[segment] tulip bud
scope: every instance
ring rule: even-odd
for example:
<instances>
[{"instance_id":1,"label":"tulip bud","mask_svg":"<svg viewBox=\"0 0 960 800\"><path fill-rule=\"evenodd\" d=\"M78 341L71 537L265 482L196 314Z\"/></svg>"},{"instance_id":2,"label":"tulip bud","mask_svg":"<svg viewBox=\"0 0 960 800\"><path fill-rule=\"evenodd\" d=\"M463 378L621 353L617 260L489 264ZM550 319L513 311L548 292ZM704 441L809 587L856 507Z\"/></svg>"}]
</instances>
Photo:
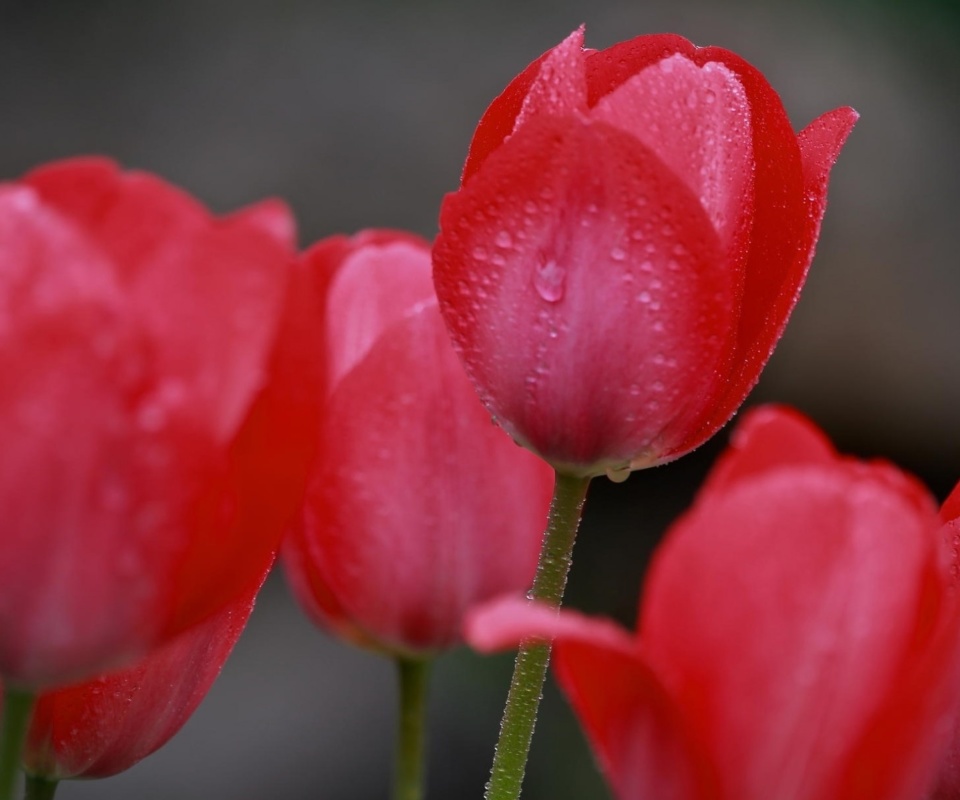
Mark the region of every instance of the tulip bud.
<instances>
[{"instance_id":1,"label":"tulip bud","mask_svg":"<svg viewBox=\"0 0 960 800\"><path fill-rule=\"evenodd\" d=\"M785 326L811 261L825 205L829 172L858 115L847 107L827 113L796 136L777 95L758 71L733 53L715 47L699 48L674 35L642 36L601 51L582 50L582 28L528 67L494 101L481 120L470 147L460 189L444 199L433 256L435 282L441 310L465 366L485 405L511 435L565 473L625 478L629 471L670 461L701 445L731 417L757 380Z\"/></svg>"},{"instance_id":2,"label":"tulip bud","mask_svg":"<svg viewBox=\"0 0 960 800\"><path fill-rule=\"evenodd\" d=\"M310 483L303 518L283 545L285 569L301 604L318 623L351 640L402 655L420 656L459 644L462 615L469 606L504 591L524 591L532 580L552 489L552 472L542 461L519 448L494 424L478 400L450 344L437 308L430 277L429 245L417 238L395 232L369 231L348 239L339 236L316 245L303 258L322 288L324 307L315 335L322 341L328 367L328 389L323 399L318 462Z\"/></svg>"}]
</instances>

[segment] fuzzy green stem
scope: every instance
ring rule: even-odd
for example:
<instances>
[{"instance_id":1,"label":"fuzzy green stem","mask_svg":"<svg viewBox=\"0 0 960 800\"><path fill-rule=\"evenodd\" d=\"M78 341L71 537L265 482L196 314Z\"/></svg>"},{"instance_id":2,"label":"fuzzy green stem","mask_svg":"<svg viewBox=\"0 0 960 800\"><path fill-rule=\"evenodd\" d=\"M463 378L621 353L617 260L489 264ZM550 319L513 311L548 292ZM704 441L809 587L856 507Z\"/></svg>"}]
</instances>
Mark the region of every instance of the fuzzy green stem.
<instances>
[{"instance_id":1,"label":"fuzzy green stem","mask_svg":"<svg viewBox=\"0 0 960 800\"><path fill-rule=\"evenodd\" d=\"M20 764L21 754L28 728L35 700L35 694L14 688L5 688L3 696L3 717L0 729L0 800L13 800Z\"/></svg>"},{"instance_id":2,"label":"fuzzy green stem","mask_svg":"<svg viewBox=\"0 0 960 800\"><path fill-rule=\"evenodd\" d=\"M502 720L500 735L484 800L518 800L550 657L550 646L542 643L523 642L520 646ZM552 503L534 584L528 596L532 599L556 607L561 603L572 558L572 552L590 479L557 473Z\"/></svg>"},{"instance_id":3,"label":"fuzzy green stem","mask_svg":"<svg viewBox=\"0 0 960 800\"><path fill-rule=\"evenodd\" d=\"M53 800L56 792L59 785L59 781L51 780L36 776L27 776L26 781L26 790L24 800Z\"/></svg>"},{"instance_id":4,"label":"fuzzy green stem","mask_svg":"<svg viewBox=\"0 0 960 800\"><path fill-rule=\"evenodd\" d=\"M393 800L422 800L424 793L424 773L427 687L430 667L429 661L397 658L399 680L400 702L396 765L396 779Z\"/></svg>"}]
</instances>

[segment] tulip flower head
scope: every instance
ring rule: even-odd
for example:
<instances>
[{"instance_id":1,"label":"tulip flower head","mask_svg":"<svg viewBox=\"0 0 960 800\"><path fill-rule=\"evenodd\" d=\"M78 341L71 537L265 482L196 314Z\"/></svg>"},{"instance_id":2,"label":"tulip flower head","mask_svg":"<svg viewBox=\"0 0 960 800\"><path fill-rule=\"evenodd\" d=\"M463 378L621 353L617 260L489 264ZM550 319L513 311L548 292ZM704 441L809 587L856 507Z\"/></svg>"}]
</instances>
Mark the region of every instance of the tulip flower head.
<instances>
[{"instance_id":1,"label":"tulip flower head","mask_svg":"<svg viewBox=\"0 0 960 800\"><path fill-rule=\"evenodd\" d=\"M933 499L914 480L888 465L841 458L811 424L783 410L769 408L753 412L734 433L733 447L713 471L692 509L674 526L654 557L642 596L637 634L633 637L611 622L545 609L512 599L475 612L468 622L468 640L483 651L516 643L522 637L554 637L556 676L575 709L617 800L728 800L910 800L924 796L939 762L945 725L960 693L960 599L954 590Z\"/></svg>"},{"instance_id":2,"label":"tulip flower head","mask_svg":"<svg viewBox=\"0 0 960 800\"><path fill-rule=\"evenodd\" d=\"M423 656L459 643L463 615L469 606L504 591L524 591L532 580L551 493L552 472L542 461L516 446L490 419L474 392L452 348L437 307L430 276L429 245L414 236L388 231L368 231L352 238L334 237L318 244L302 257L321 288L324 312L317 320L314 336L322 342L328 366L326 396L316 398L322 414L318 461L309 486L303 517L283 545L284 565L298 600L319 624L353 641L401 655Z\"/></svg>"},{"instance_id":3,"label":"tulip flower head","mask_svg":"<svg viewBox=\"0 0 960 800\"><path fill-rule=\"evenodd\" d=\"M582 28L524 70L489 107L474 134L459 190L444 199L433 256L435 283L442 313L465 366L485 405L510 434L561 471L587 476L604 473L624 479L630 470L671 461L703 443L731 417L756 381L783 330L809 267L825 206L829 171L858 115L848 107L829 112L795 135L777 94L758 71L729 50L698 47L674 35L642 36L601 51L584 50Z\"/></svg>"},{"instance_id":4,"label":"tulip flower head","mask_svg":"<svg viewBox=\"0 0 960 800\"><path fill-rule=\"evenodd\" d=\"M315 438L314 409L301 401L319 391L319 358L297 328L304 316L292 254L293 221L285 207L275 201L217 219L188 195L148 173L122 172L108 160L90 158L51 164L0 188L0 396L0 520L0 676L9 685L38 691L82 680L135 659L216 612L258 583L275 554L282 531L300 501Z\"/></svg>"}]
</instances>

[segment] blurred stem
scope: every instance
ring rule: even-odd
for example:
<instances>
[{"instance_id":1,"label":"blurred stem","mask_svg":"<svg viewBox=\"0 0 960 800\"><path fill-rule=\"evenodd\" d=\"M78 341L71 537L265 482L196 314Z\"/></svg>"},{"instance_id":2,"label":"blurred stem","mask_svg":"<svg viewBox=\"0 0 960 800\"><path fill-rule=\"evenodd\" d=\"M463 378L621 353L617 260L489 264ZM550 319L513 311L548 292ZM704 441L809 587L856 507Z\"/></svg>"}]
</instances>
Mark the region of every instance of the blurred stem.
<instances>
[{"instance_id":1,"label":"blurred stem","mask_svg":"<svg viewBox=\"0 0 960 800\"><path fill-rule=\"evenodd\" d=\"M0 800L13 800L17 776L19 772L21 754L35 700L35 694L9 687L4 690L3 699L3 717L0 729Z\"/></svg>"},{"instance_id":2,"label":"blurred stem","mask_svg":"<svg viewBox=\"0 0 960 800\"><path fill-rule=\"evenodd\" d=\"M26 781L26 789L24 800L53 800L60 781L50 780L36 776L27 776Z\"/></svg>"},{"instance_id":3,"label":"blurred stem","mask_svg":"<svg viewBox=\"0 0 960 800\"><path fill-rule=\"evenodd\" d=\"M427 689L430 663L425 660L408 659L400 657L397 661L400 693L400 704L394 800L422 800L424 793L424 777L426 710Z\"/></svg>"},{"instance_id":4,"label":"blurred stem","mask_svg":"<svg viewBox=\"0 0 960 800\"><path fill-rule=\"evenodd\" d=\"M520 647L501 725L500 735L484 800L518 800L550 657L550 644L523 642ZM556 473L554 493L534 584L528 598L559 608L563 596L572 559L572 552L590 479Z\"/></svg>"}]
</instances>

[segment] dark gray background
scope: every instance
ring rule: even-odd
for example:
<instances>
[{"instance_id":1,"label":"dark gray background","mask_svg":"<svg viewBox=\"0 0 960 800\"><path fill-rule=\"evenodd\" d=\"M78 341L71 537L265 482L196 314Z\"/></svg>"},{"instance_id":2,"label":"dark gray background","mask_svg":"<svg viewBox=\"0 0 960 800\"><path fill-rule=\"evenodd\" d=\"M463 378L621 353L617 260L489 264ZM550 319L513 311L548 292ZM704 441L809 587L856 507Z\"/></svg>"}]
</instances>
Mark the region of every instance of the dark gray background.
<instances>
[{"instance_id":1,"label":"dark gray background","mask_svg":"<svg viewBox=\"0 0 960 800\"><path fill-rule=\"evenodd\" d=\"M217 0L71 0L0 3L0 176L13 177L39 163L76 153L105 153L178 182L220 212L274 194L288 199L300 220L303 245L323 236L373 226L405 227L432 238L442 193L455 188L472 129L487 103L528 62L586 21L588 45L601 48L641 33L671 31L737 51L762 69L780 93L797 128L835 105L852 104L863 115L836 167L819 252L795 317L750 403L771 399L794 404L818 420L844 449L864 455L885 455L921 475L942 498L960 475L960 270L958 264L960 68L955 57L960 3L834 2L811 3L602 0L591 2L358 2ZM306 622L274 575L234 656L198 714L169 746L124 775L104 782L63 785L62 798L363 800L388 797L395 696L390 664L330 640ZM671 519L685 507L725 435L682 462L633 477L624 486L595 482L572 576L569 604L631 622L646 556ZM431 798L481 797L509 671L509 658L481 659L462 650L438 662L432 697ZM550 688L530 768L526 800L568 800L606 797L568 709Z\"/></svg>"}]
</instances>

